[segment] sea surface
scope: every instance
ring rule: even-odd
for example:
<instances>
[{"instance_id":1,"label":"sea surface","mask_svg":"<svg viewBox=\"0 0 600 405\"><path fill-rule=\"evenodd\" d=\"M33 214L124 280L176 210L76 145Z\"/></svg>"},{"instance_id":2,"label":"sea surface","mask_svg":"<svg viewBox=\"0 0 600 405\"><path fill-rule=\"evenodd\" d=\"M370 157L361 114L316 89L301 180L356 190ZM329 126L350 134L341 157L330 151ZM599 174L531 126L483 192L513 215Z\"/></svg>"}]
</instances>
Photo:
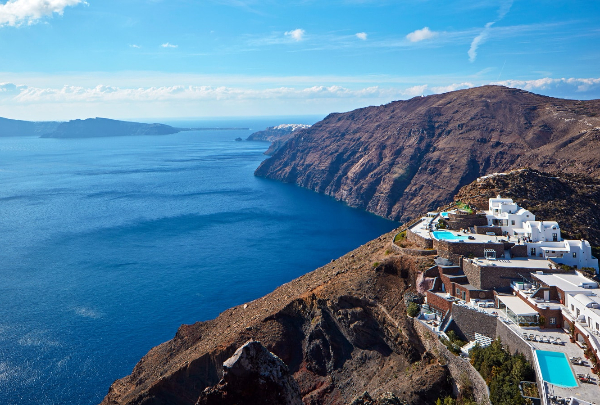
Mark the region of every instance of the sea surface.
<instances>
[{"instance_id":1,"label":"sea surface","mask_svg":"<svg viewBox=\"0 0 600 405\"><path fill-rule=\"evenodd\" d=\"M226 122L167 122L185 127L242 126L252 128L247 131L197 131L161 136L80 139L0 138L0 404L99 404L113 381L126 375L150 348L172 338L180 325L213 318L229 307L252 300L394 228L397 224L346 206L328 197L295 186L253 177L253 172L263 159L268 143L235 141L267 126L290 122L313 123L314 119L279 119Z\"/></svg>"}]
</instances>

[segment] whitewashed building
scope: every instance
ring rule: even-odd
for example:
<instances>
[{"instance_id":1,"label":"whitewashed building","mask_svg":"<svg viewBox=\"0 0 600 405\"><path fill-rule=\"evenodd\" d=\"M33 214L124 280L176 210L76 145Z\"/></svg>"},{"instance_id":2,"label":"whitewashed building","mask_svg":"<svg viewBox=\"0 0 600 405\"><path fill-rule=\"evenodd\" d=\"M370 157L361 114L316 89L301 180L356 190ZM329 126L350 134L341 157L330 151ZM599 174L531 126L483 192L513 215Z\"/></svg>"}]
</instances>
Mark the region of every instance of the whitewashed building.
<instances>
[{"instance_id":1,"label":"whitewashed building","mask_svg":"<svg viewBox=\"0 0 600 405\"><path fill-rule=\"evenodd\" d=\"M524 224L528 221L535 221L535 216L529 211L520 207L509 198L502 198L499 196L496 198L490 198L489 201L488 211L486 211L486 215L488 222L488 226L502 227L502 231L511 235L516 235L515 230L522 231Z\"/></svg>"},{"instance_id":2,"label":"whitewashed building","mask_svg":"<svg viewBox=\"0 0 600 405\"><path fill-rule=\"evenodd\" d=\"M489 226L501 227L502 231L518 242L527 245L528 256L549 259L557 263L572 266L578 269L586 267L595 269L597 273L599 269L598 259L593 257L590 243L584 240L563 240L559 224L555 221L537 221L533 213L517 205L512 199L498 197L489 199L489 210L485 212Z\"/></svg>"}]
</instances>

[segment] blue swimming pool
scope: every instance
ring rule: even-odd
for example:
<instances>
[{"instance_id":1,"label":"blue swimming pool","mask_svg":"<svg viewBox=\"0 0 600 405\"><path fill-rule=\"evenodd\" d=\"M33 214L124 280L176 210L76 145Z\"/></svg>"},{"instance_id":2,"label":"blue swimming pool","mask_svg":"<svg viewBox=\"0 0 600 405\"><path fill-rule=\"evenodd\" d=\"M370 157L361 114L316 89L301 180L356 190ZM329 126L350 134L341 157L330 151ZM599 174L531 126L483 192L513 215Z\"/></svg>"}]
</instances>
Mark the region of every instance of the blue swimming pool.
<instances>
[{"instance_id":1,"label":"blue swimming pool","mask_svg":"<svg viewBox=\"0 0 600 405\"><path fill-rule=\"evenodd\" d=\"M434 230L433 235L436 239L443 240L454 241L461 240L465 240L469 239L466 236L456 235L451 232L447 231L435 231Z\"/></svg>"},{"instance_id":2,"label":"blue swimming pool","mask_svg":"<svg viewBox=\"0 0 600 405\"><path fill-rule=\"evenodd\" d=\"M535 352L542 375L542 378L549 383L561 387L570 388L577 387L578 385L568 360L564 353L536 350Z\"/></svg>"},{"instance_id":3,"label":"blue swimming pool","mask_svg":"<svg viewBox=\"0 0 600 405\"><path fill-rule=\"evenodd\" d=\"M441 212L441 214L440 214L442 217L447 219L449 216L448 212Z\"/></svg>"}]
</instances>

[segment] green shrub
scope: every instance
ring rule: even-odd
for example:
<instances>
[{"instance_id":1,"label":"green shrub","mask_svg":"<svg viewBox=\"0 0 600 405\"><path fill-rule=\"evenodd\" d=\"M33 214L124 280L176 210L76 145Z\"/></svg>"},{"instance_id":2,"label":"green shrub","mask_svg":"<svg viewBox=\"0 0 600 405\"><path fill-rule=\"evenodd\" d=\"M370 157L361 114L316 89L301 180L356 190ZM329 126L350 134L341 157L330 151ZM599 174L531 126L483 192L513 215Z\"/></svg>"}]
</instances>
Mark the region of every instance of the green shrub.
<instances>
[{"instance_id":1,"label":"green shrub","mask_svg":"<svg viewBox=\"0 0 600 405\"><path fill-rule=\"evenodd\" d=\"M419 304L418 304L414 302L410 302L407 308L407 312L408 316L415 318L420 312L421 309Z\"/></svg>"},{"instance_id":2,"label":"green shrub","mask_svg":"<svg viewBox=\"0 0 600 405\"><path fill-rule=\"evenodd\" d=\"M501 342L498 338L490 346L483 348L477 345L470 351L471 363L487 383L490 390L490 399L493 404L514 404L518 405L525 404L525 400L521 395L519 389L519 381L535 381L535 374L533 369L522 354L518 354L513 356L503 347Z\"/></svg>"}]
</instances>

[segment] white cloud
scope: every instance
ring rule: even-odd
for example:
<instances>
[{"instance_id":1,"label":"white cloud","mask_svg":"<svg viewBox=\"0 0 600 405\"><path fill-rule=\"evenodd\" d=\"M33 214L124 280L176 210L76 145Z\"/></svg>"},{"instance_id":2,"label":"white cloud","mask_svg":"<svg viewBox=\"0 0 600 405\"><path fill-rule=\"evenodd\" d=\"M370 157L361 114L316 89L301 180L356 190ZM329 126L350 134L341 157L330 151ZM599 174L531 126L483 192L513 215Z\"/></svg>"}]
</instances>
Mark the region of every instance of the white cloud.
<instances>
[{"instance_id":1,"label":"white cloud","mask_svg":"<svg viewBox=\"0 0 600 405\"><path fill-rule=\"evenodd\" d=\"M494 21L487 23L483 29L473 40L468 51L469 61L474 62L477 56L477 51L480 45L482 45L488 38L491 32L491 27L497 22L503 19L510 10L513 4L513 0L502 0L500 6L497 19Z\"/></svg>"},{"instance_id":2,"label":"white cloud","mask_svg":"<svg viewBox=\"0 0 600 405\"><path fill-rule=\"evenodd\" d=\"M132 48L140 49L141 47L141 46L134 44L130 44L132 45L128 45Z\"/></svg>"},{"instance_id":3,"label":"white cloud","mask_svg":"<svg viewBox=\"0 0 600 405\"><path fill-rule=\"evenodd\" d=\"M294 30L285 32L284 35L289 37L295 41L302 41L304 38L305 34L305 30L301 29L296 29Z\"/></svg>"},{"instance_id":4,"label":"white cloud","mask_svg":"<svg viewBox=\"0 0 600 405\"><path fill-rule=\"evenodd\" d=\"M423 29L417 30L406 35L406 37L409 41L414 42L418 42L436 37L438 33L430 30L429 27L424 27Z\"/></svg>"},{"instance_id":5,"label":"white cloud","mask_svg":"<svg viewBox=\"0 0 600 405\"><path fill-rule=\"evenodd\" d=\"M465 82L461 83L454 83L449 85L443 86L439 86L433 87L431 88L432 92L437 94L450 92L453 91L475 87L476 86L472 83L468 82Z\"/></svg>"},{"instance_id":6,"label":"white cloud","mask_svg":"<svg viewBox=\"0 0 600 405\"><path fill-rule=\"evenodd\" d=\"M12 26L19 26L25 24L31 25L44 17L52 16L54 13L62 15L66 7L73 6L80 4L88 4L82 0L9 0L4 4L0 4L0 27L5 25Z\"/></svg>"},{"instance_id":7,"label":"white cloud","mask_svg":"<svg viewBox=\"0 0 600 405\"><path fill-rule=\"evenodd\" d=\"M168 42L161 44L161 47L166 48L178 48L178 45L171 44Z\"/></svg>"},{"instance_id":8,"label":"white cloud","mask_svg":"<svg viewBox=\"0 0 600 405\"><path fill-rule=\"evenodd\" d=\"M504 86L518 88L529 91L547 91L552 90L562 92L582 93L587 92L600 92L600 78L540 78L542 79L526 80L508 80L491 83L493 84L504 85Z\"/></svg>"},{"instance_id":9,"label":"white cloud","mask_svg":"<svg viewBox=\"0 0 600 405\"><path fill-rule=\"evenodd\" d=\"M468 53L470 63L476 61L478 47L486 41L489 36L490 31L491 27L495 22L488 22L481 33L474 38L471 44Z\"/></svg>"},{"instance_id":10,"label":"white cloud","mask_svg":"<svg viewBox=\"0 0 600 405\"><path fill-rule=\"evenodd\" d=\"M357 38L363 40L367 40L368 34L364 32L360 32L355 34Z\"/></svg>"}]
</instances>

